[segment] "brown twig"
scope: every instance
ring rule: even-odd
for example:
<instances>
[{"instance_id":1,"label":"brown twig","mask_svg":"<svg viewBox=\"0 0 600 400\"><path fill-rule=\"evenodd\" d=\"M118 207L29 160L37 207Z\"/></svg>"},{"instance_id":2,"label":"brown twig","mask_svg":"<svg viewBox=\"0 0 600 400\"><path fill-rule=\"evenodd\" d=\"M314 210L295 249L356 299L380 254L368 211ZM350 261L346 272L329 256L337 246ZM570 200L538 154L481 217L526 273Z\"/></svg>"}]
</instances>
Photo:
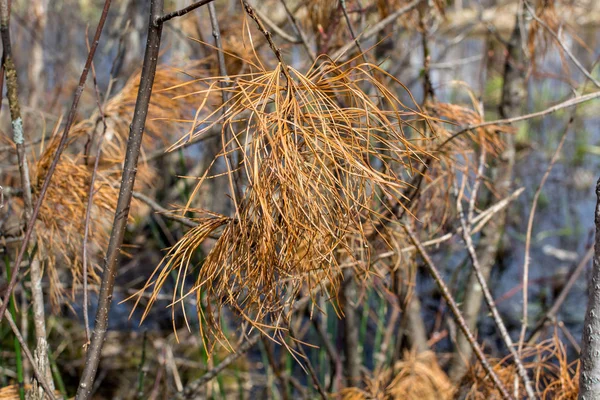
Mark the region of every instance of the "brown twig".
<instances>
[{"instance_id":1,"label":"brown twig","mask_svg":"<svg viewBox=\"0 0 600 400\"><path fill-rule=\"evenodd\" d=\"M235 352L226 357L216 366L201 377L185 386L184 391L177 394L175 398L176 400L180 400L194 398L195 394L208 382L217 376L221 372L243 355L255 345L261 338L261 333L255 333L255 334L242 343Z\"/></svg>"},{"instance_id":2,"label":"brown twig","mask_svg":"<svg viewBox=\"0 0 600 400\"><path fill-rule=\"evenodd\" d=\"M316 331L324 345L325 349L330 360L331 378L327 389L330 393L333 390L336 379L342 368L342 363L337 350L329 337L328 333L323 325L320 320L320 318L312 317L311 320Z\"/></svg>"},{"instance_id":3,"label":"brown twig","mask_svg":"<svg viewBox=\"0 0 600 400\"><path fill-rule=\"evenodd\" d=\"M178 215L172 213L167 209L163 207L151 198L141 193L133 191L132 195L133 197L145 203L156 212L163 214L165 218L178 222L185 226L192 228L198 226L198 223L188 218Z\"/></svg>"},{"instance_id":4,"label":"brown twig","mask_svg":"<svg viewBox=\"0 0 600 400\"><path fill-rule=\"evenodd\" d=\"M339 3L346 22L349 31L352 39L358 51L359 55L361 55L366 64L364 51L362 49L360 43L357 38L354 31L347 9L346 0L340 0L340 2Z\"/></svg>"},{"instance_id":5,"label":"brown twig","mask_svg":"<svg viewBox=\"0 0 600 400\"><path fill-rule=\"evenodd\" d=\"M291 339L297 342L297 347L298 351L305 361L304 365L307 367L309 374L314 385L323 400L327 400L328 397L319 381L318 377L315 370L306 353L304 350L301 342L295 338L295 333L292 325L288 323L289 333Z\"/></svg>"},{"instance_id":6,"label":"brown twig","mask_svg":"<svg viewBox=\"0 0 600 400\"><path fill-rule=\"evenodd\" d=\"M280 367L279 363L275 360L274 353L272 348L274 343L263 336L261 338L267 357L270 366L279 382L281 386L281 396L283 400L289 400L288 389L286 378Z\"/></svg>"},{"instance_id":7,"label":"brown twig","mask_svg":"<svg viewBox=\"0 0 600 400\"><path fill-rule=\"evenodd\" d=\"M305 33L302 29L298 23L296 18L293 12L289 8L285 0L280 0L280 1L284 8L287 14L290 21L299 35L302 44L310 58L313 63L315 62L316 58L316 54L309 44Z\"/></svg>"},{"instance_id":8,"label":"brown twig","mask_svg":"<svg viewBox=\"0 0 600 400\"><path fill-rule=\"evenodd\" d=\"M93 62L91 65L94 91L98 109L103 127L102 132L98 141L96 155L90 181L85 218L84 230L82 263L83 287L83 314L86 339L86 347L90 341L89 317L88 308L88 243L90 219L93 206L93 199L95 192L94 188L100 159L102 151L102 146L107 127L104 111L102 106L96 78L95 68ZM86 34L86 42L89 52L89 45ZM90 146L92 143L93 135L90 139Z\"/></svg>"},{"instance_id":9,"label":"brown twig","mask_svg":"<svg viewBox=\"0 0 600 400\"><path fill-rule=\"evenodd\" d=\"M179 10L157 17L154 21L155 27L158 27L167 21L174 18L183 16L192 11L198 8L210 3L215 0L201 0Z\"/></svg>"},{"instance_id":10,"label":"brown twig","mask_svg":"<svg viewBox=\"0 0 600 400\"><path fill-rule=\"evenodd\" d=\"M415 0L391 14L387 17L383 19L376 24L359 35L359 39L368 39L375 35L397 20L401 16L415 9L423 0ZM332 59L336 60L346 53L358 40L346 44L335 52L331 57Z\"/></svg>"},{"instance_id":11,"label":"brown twig","mask_svg":"<svg viewBox=\"0 0 600 400\"><path fill-rule=\"evenodd\" d=\"M360 370L361 364L360 358L359 327L360 325L357 313L357 307L356 303L358 298L357 284L355 280L355 272L353 268L345 268L343 271L343 279L339 293L339 301L344 317L342 321L343 325L343 344L344 356L343 361L344 367L343 371L346 379L346 387L355 387L360 386L361 380Z\"/></svg>"},{"instance_id":12,"label":"brown twig","mask_svg":"<svg viewBox=\"0 0 600 400\"><path fill-rule=\"evenodd\" d=\"M470 131L480 128L496 125L507 125L526 120L545 116L560 110L578 105L595 99L600 98L600 90L589 94L575 97L552 106L541 111L536 112L515 117L496 120L484 122L467 126L455 132L447 139L438 146L437 151L441 150L446 145L458 137Z\"/></svg>"},{"instance_id":13,"label":"brown twig","mask_svg":"<svg viewBox=\"0 0 600 400\"><path fill-rule=\"evenodd\" d=\"M281 38L293 44L297 44L301 42L299 39L287 33L281 28L258 8L253 1L253 5L257 14L273 32Z\"/></svg>"},{"instance_id":14,"label":"brown twig","mask_svg":"<svg viewBox=\"0 0 600 400\"><path fill-rule=\"evenodd\" d=\"M16 260L13 274L10 281L3 299L3 303L0 307L0 322L4 315L10 295L17 283L20 267L33 232L34 226L42 204L54 173L58 164L60 157L66 146L70 129L75 119L77 107L83 91L91 65L108 13L111 4L111 0L105 0L104 6L84 68L81 75L67 119L66 124L56 151L41 188L31 216L27 225L27 229Z\"/></svg>"},{"instance_id":15,"label":"brown twig","mask_svg":"<svg viewBox=\"0 0 600 400\"><path fill-rule=\"evenodd\" d=\"M137 98L128 142L121 183L112 230L105 259L94 329L86 358L86 362L77 391L76 400L90 399L94 381L108 324L108 319L120 251L127 223L135 180L142 139L159 56L162 28L162 23L156 23L163 11L163 0L152 0L151 7L147 41Z\"/></svg>"},{"instance_id":16,"label":"brown twig","mask_svg":"<svg viewBox=\"0 0 600 400\"><path fill-rule=\"evenodd\" d=\"M501 394L504 399L513 399L508 392L493 369L482 350L469 329L456 303L433 261L428 254L415 234L410 226L404 223L403 227L409 237L425 262L425 265L428 271L432 276L439 288L450 309L457 324L469 342L481 364L483 368L490 377L494 384Z\"/></svg>"},{"instance_id":17,"label":"brown twig","mask_svg":"<svg viewBox=\"0 0 600 400\"><path fill-rule=\"evenodd\" d=\"M537 16L535 11L528 1L524 1L525 6L534 20L544 28L556 41L571 60L575 65L596 87L600 88L600 82L593 77L592 75L573 54L569 49L567 45L560 39L559 35L552 30L542 19Z\"/></svg>"}]
</instances>

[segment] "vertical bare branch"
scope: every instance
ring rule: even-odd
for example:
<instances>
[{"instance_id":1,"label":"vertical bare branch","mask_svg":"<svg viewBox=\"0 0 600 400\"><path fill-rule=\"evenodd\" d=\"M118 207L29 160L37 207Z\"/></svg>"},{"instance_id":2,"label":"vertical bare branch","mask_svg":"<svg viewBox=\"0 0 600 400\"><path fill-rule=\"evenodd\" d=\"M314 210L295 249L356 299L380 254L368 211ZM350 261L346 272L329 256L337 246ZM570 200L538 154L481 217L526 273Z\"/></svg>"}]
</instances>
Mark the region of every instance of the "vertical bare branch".
<instances>
[{"instance_id":1,"label":"vertical bare branch","mask_svg":"<svg viewBox=\"0 0 600 400\"><path fill-rule=\"evenodd\" d=\"M91 213L93 205L93 199L95 192L95 182L102 150L102 146L107 127L103 108L101 103L100 94L98 89L94 64L92 63L91 67L92 71L93 83L98 110L103 127L103 129L97 144L97 151L90 181L84 227L84 233L82 254L83 272L82 270L83 280L83 312L86 341L86 346L90 341L89 315L88 310L88 242Z\"/></svg>"},{"instance_id":2,"label":"vertical bare branch","mask_svg":"<svg viewBox=\"0 0 600 400\"><path fill-rule=\"evenodd\" d=\"M90 399L108 324L108 318L110 310L119 255L128 219L142 140L159 54L162 29L162 24L158 22L163 10L163 0L152 0L151 7L147 41L139 88L129 136L120 189L113 226L105 259L94 329L87 354L85 367L79 383L76 400Z\"/></svg>"},{"instance_id":3,"label":"vertical bare branch","mask_svg":"<svg viewBox=\"0 0 600 400\"><path fill-rule=\"evenodd\" d=\"M92 61L97 48L102 31L110 8L111 0L105 0L104 6L102 12L86 62L80 78L78 86L74 96L73 102L68 115L65 127L55 154L43 183L37 200L34 207L28 223L26 232L14 265L14 271L3 298L3 303L0 307L0 323L7 308L9 298L17 283L20 268L30 239L33 233L34 226L42 204L54 173L58 164L60 157L66 146L69 132L75 119L77 107L82 94ZM21 125L21 134L19 139L22 140L22 121L20 121Z\"/></svg>"},{"instance_id":4,"label":"vertical bare branch","mask_svg":"<svg viewBox=\"0 0 600 400\"><path fill-rule=\"evenodd\" d=\"M29 220L33 212L31 183L30 178L28 162L25 152L23 122L20 111L17 73L13 58L10 34L10 6L7 0L2 0L0 4L0 33L4 50L3 69L6 74L7 92L13 132L13 139L16 145L18 162L25 206L25 218L29 223L28 230L33 230L34 220ZM47 351L44 300L41 284L42 280L42 273L40 263L37 256L30 264L32 298L37 349L37 354L42 361L42 365L47 365L48 356ZM48 381L50 390L54 389L51 372L48 368L41 371ZM11 281L17 277L18 263L13 273ZM4 308L0 307L0 312L4 313ZM5 301L8 305L7 297Z\"/></svg>"},{"instance_id":5,"label":"vertical bare branch","mask_svg":"<svg viewBox=\"0 0 600 400\"><path fill-rule=\"evenodd\" d=\"M480 263L473 244L471 236L471 230L470 223L465 219L460 196L457 199L458 212L460 216L461 225L463 229L462 236L468 251L469 256L472 262L473 272L477 279L480 289L484 296L485 301L491 313L500 335L512 356L515 364L517 368L517 372L523 383L529 399L532 400L536 398L529 378L526 370L522 362L505 325L498 311L488 286L485 278L482 273ZM472 211L470 208L469 215L472 216ZM473 192L472 197L476 196L476 192Z\"/></svg>"},{"instance_id":6,"label":"vertical bare branch","mask_svg":"<svg viewBox=\"0 0 600 400\"><path fill-rule=\"evenodd\" d=\"M595 244L595 251L593 261L593 268L588 287L588 304L585 319L582 340L580 378L579 384L580 390L578 399L585 400L599 399L600 387L600 357L597 356L600 352L600 240L600 178L596 186L597 205L595 211L595 225L596 229Z\"/></svg>"},{"instance_id":7,"label":"vertical bare branch","mask_svg":"<svg viewBox=\"0 0 600 400\"><path fill-rule=\"evenodd\" d=\"M359 340L359 323L356 306L356 301L358 297L354 271L351 267L343 270L343 280L339 296L340 306L344 314L343 323L344 331L343 329L344 338L343 342L344 354L344 372L346 380L347 387L356 387L360 385L361 381L360 370L361 366L359 350L360 345Z\"/></svg>"},{"instance_id":8,"label":"vertical bare branch","mask_svg":"<svg viewBox=\"0 0 600 400\"><path fill-rule=\"evenodd\" d=\"M280 1L284 8L287 14L290 21L299 35L301 42L307 53L313 63L316 61L316 56L315 52L311 47L309 43L305 33L300 26L293 12L289 8L285 0L280 0Z\"/></svg>"},{"instance_id":9,"label":"vertical bare branch","mask_svg":"<svg viewBox=\"0 0 600 400\"><path fill-rule=\"evenodd\" d=\"M573 117L571 117L557 147L534 195L528 221L525 242L525 251L523 269L523 318L518 347L520 353L525 341L525 337L528 324L528 287L531 239L533 228L533 223L538 202L543 187L553 167L557 160L573 121Z\"/></svg>"}]
</instances>

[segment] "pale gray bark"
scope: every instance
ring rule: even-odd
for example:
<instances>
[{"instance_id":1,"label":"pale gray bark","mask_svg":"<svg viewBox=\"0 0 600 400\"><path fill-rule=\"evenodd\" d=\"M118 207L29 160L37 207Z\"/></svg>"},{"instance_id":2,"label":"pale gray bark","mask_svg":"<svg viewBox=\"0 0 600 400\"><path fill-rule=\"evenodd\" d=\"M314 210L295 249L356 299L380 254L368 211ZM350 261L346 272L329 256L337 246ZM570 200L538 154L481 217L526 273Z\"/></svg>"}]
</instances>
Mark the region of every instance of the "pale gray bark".
<instances>
[{"instance_id":1,"label":"pale gray bark","mask_svg":"<svg viewBox=\"0 0 600 400\"><path fill-rule=\"evenodd\" d=\"M586 313L582 338L582 347L581 354L580 379L579 383L580 387L579 400L589 400L600 399L600 178L596 186L597 203L595 213L595 224L596 228L595 245L595 252L593 260L593 267L588 286L588 304Z\"/></svg>"}]
</instances>

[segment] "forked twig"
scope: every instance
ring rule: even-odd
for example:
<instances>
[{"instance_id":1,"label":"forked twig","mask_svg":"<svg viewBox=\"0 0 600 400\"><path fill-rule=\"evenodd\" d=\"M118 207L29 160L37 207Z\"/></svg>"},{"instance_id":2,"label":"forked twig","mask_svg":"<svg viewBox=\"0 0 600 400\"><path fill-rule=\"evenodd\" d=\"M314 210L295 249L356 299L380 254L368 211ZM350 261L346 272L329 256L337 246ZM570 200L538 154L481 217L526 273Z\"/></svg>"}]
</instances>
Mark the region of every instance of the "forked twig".
<instances>
[{"instance_id":1,"label":"forked twig","mask_svg":"<svg viewBox=\"0 0 600 400\"><path fill-rule=\"evenodd\" d=\"M301 40L301 42L312 62L314 63L316 59L316 55L314 50L311 47L309 43L305 33L300 26L293 12L289 8L285 0L280 0L281 4L283 5L288 17L298 34Z\"/></svg>"},{"instance_id":2,"label":"forked twig","mask_svg":"<svg viewBox=\"0 0 600 400\"><path fill-rule=\"evenodd\" d=\"M525 368L521 360L512 340L496 306L492 295L483 275L479 260L475 250L471 235L470 224L465 218L460 196L457 196L457 209L463 230L462 235L470 258L472 263L473 271L484 295L485 301L491 313L500 335L512 356L517 369L517 372L523 383L529 399L535 399L535 394ZM476 193L475 189L471 195L471 205ZM470 205L469 216L472 217L472 210Z\"/></svg>"},{"instance_id":3,"label":"forked twig","mask_svg":"<svg viewBox=\"0 0 600 400\"><path fill-rule=\"evenodd\" d=\"M369 39L394 22L401 16L413 10L420 4L426 0L415 0L410 3L394 12L387 17L383 19L373 26L362 33L357 36L359 36L356 41L348 43L335 52L331 57L332 59L336 60L346 53L349 49L357 43L359 39Z\"/></svg>"},{"instance_id":4,"label":"forked twig","mask_svg":"<svg viewBox=\"0 0 600 400\"><path fill-rule=\"evenodd\" d=\"M467 339L483 368L490 377L504 399L513 399L508 392L493 369L482 350L469 329L456 303L433 261L409 225L405 224L402 226L425 262L425 266L435 281L450 309L457 324Z\"/></svg>"}]
</instances>

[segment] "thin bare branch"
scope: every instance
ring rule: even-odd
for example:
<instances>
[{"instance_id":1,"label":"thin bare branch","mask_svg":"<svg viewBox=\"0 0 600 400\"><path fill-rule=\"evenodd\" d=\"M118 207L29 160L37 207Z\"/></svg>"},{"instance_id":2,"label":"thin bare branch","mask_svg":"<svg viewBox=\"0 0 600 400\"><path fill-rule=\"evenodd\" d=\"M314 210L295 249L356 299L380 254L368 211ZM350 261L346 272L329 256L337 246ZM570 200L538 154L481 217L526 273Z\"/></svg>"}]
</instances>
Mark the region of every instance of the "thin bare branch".
<instances>
[{"instance_id":1,"label":"thin bare branch","mask_svg":"<svg viewBox=\"0 0 600 400\"><path fill-rule=\"evenodd\" d=\"M255 333L255 334L242 343L236 350L236 352L231 354L226 357L216 366L201 377L185 386L184 391L177 394L175 398L176 400L180 400L194 398L195 394L208 382L217 376L222 371L238 359L254 346L261 338L261 333Z\"/></svg>"},{"instance_id":2,"label":"thin bare branch","mask_svg":"<svg viewBox=\"0 0 600 400\"><path fill-rule=\"evenodd\" d=\"M544 185L547 180L552 169L557 161L574 119L572 115L569 121L556 149L535 193L534 196L528 220L525 243L525 253L524 258L522 283L523 287L523 314L522 325L519 338L518 350L521 354L525 341L525 337L528 324L528 290L529 274L530 254L531 240L533 227L533 223L538 202L540 196Z\"/></svg>"},{"instance_id":3,"label":"thin bare branch","mask_svg":"<svg viewBox=\"0 0 600 400\"><path fill-rule=\"evenodd\" d=\"M3 303L0 307L0 322L3 317L7 307L9 298L17 283L20 268L30 239L32 235L37 217L54 173L58 164L60 157L66 146L70 130L76 116L76 111L84 88L94 55L98 46L100 37L111 5L111 0L105 0L104 6L102 12L86 62L80 78L61 138L58 146L41 188L31 216L30 216L25 235L15 262L15 268L3 299Z\"/></svg>"},{"instance_id":4,"label":"thin bare branch","mask_svg":"<svg viewBox=\"0 0 600 400\"><path fill-rule=\"evenodd\" d=\"M568 46L560 39L559 35L552 30L542 19L538 17L534 9L528 1L524 1L525 5L533 19L543 27L556 41L571 60L575 65L596 87L600 88L600 82L593 77L592 75L573 54L570 50Z\"/></svg>"},{"instance_id":5,"label":"thin bare branch","mask_svg":"<svg viewBox=\"0 0 600 400\"><path fill-rule=\"evenodd\" d=\"M31 182L27 157L25 153L23 122L20 111L19 95L17 73L13 58L10 34L10 5L8 0L1 0L0 7L0 34L3 46L3 68L6 75L7 92L13 132L13 138L16 148L22 188L22 192L25 205L25 213L24 217L28 224L33 225L27 229L33 231L34 219L30 219L33 213L33 208ZM38 355L42 361L42 365L48 365L47 338L44 297L41 286L42 276L40 261L36 258L30 262L30 271L35 331ZM42 371L49 383L49 389L54 389L51 371L47 369ZM18 265L11 278L17 278ZM4 301L8 304L6 297Z\"/></svg>"},{"instance_id":6,"label":"thin bare branch","mask_svg":"<svg viewBox=\"0 0 600 400\"><path fill-rule=\"evenodd\" d=\"M57 400L53 390L47 380L45 376L39 369L36 362L16 324L7 310L6 313L6 318L13 332L20 344L22 349L30 363L36 378L39 383L48 397L53 400ZM2 304L2 300L0 300L0 305Z\"/></svg>"},{"instance_id":7,"label":"thin bare branch","mask_svg":"<svg viewBox=\"0 0 600 400\"><path fill-rule=\"evenodd\" d=\"M471 345L483 368L490 377L504 399L512 399L512 397L502 383L490 364L478 343L469 329L456 303L433 261L409 225L405 224L402 226L425 262L425 266L435 281L450 309L457 324Z\"/></svg>"},{"instance_id":8,"label":"thin bare branch","mask_svg":"<svg viewBox=\"0 0 600 400\"><path fill-rule=\"evenodd\" d=\"M515 348L512 340L496 306L490 290L484 277L480 266L478 257L475 250L471 236L470 223L466 219L462 207L461 197L457 196L457 208L463 230L463 239L467 248L474 272L484 296L485 301L491 313L500 335L512 356L515 364L517 368L517 372L523 383L529 399L532 400L536 398L530 379L519 355ZM476 196L476 191L471 196L471 201L473 201L473 197ZM472 216L471 208L468 215Z\"/></svg>"},{"instance_id":9,"label":"thin bare branch","mask_svg":"<svg viewBox=\"0 0 600 400\"><path fill-rule=\"evenodd\" d=\"M155 211L164 215L165 218L178 222L185 226L193 228L198 226L198 223L188 218L177 215L172 213L167 209L163 207L155 201L149 197L141 193L134 191L132 195L135 198L145 203L149 206Z\"/></svg>"},{"instance_id":10,"label":"thin bare branch","mask_svg":"<svg viewBox=\"0 0 600 400\"><path fill-rule=\"evenodd\" d=\"M600 90L586 95L578 96L562 102L546 109L536 112L515 117L484 122L477 124L470 125L461 129L454 133L439 146L437 150L441 150L447 144L462 135L468 132L479 128L488 127L494 125L508 125L517 122L545 116L566 108L570 108L589 101L594 100L600 97Z\"/></svg>"},{"instance_id":11,"label":"thin bare branch","mask_svg":"<svg viewBox=\"0 0 600 400\"><path fill-rule=\"evenodd\" d=\"M210 3L215 0L201 0L179 10L157 17L154 21L154 23L157 27L167 21L171 19L183 16L196 9Z\"/></svg>"},{"instance_id":12,"label":"thin bare branch","mask_svg":"<svg viewBox=\"0 0 600 400\"><path fill-rule=\"evenodd\" d=\"M305 33L300 26L293 12L289 8L285 0L280 0L281 4L283 5L288 17L298 34L301 40L301 42L312 62L314 63L316 59L316 54L310 45L307 38Z\"/></svg>"},{"instance_id":13,"label":"thin bare branch","mask_svg":"<svg viewBox=\"0 0 600 400\"><path fill-rule=\"evenodd\" d=\"M86 347L90 341L89 315L88 308L89 303L88 296L88 242L91 214L93 206L93 200L95 192L95 183L100 159L102 152L102 147L107 127L106 121L103 108L101 101L96 78L95 68L92 61L91 67L95 97L103 128L97 143L97 150L90 180L85 218L82 261L83 265L83 314L86 339ZM86 42L89 50L89 43Z\"/></svg>"},{"instance_id":14,"label":"thin bare branch","mask_svg":"<svg viewBox=\"0 0 600 400\"><path fill-rule=\"evenodd\" d=\"M415 9L419 4L426 0L415 0L410 3L394 12L387 17L383 19L376 24L359 35L357 41L361 39L365 40L371 38L389 25L393 23L401 16ZM348 43L334 53L331 58L335 60L339 58L343 55L353 46L355 46L355 41L351 41L353 42Z\"/></svg>"}]
</instances>

